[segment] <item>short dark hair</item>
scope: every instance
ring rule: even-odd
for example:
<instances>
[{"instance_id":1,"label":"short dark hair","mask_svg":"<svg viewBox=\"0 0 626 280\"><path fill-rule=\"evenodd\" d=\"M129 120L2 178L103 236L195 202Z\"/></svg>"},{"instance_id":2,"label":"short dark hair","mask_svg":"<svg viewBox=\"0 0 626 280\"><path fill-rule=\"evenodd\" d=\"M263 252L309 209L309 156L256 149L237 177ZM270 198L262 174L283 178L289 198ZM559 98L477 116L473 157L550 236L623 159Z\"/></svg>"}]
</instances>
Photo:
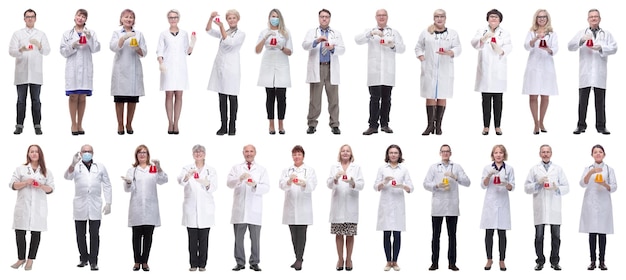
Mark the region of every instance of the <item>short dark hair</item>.
<instances>
[{"instance_id":1,"label":"short dark hair","mask_svg":"<svg viewBox=\"0 0 626 280\"><path fill-rule=\"evenodd\" d=\"M503 20L503 16L501 12L496 9L493 9L491 10L487 13L486 18L487 22L489 20L489 16L493 14L497 15L499 18L501 23Z\"/></svg>"},{"instance_id":2,"label":"short dark hair","mask_svg":"<svg viewBox=\"0 0 626 280\"><path fill-rule=\"evenodd\" d=\"M305 152L302 146L298 145L294 146L292 150L292 154L300 152L304 156L305 156Z\"/></svg>"},{"instance_id":3,"label":"short dark hair","mask_svg":"<svg viewBox=\"0 0 626 280\"><path fill-rule=\"evenodd\" d=\"M593 146L591 151L591 155L593 155L593 150L597 148L598 149L602 150L603 153L606 154L604 149L602 145L598 144L597 144Z\"/></svg>"},{"instance_id":4,"label":"short dark hair","mask_svg":"<svg viewBox=\"0 0 626 280\"><path fill-rule=\"evenodd\" d=\"M29 13L33 13L35 16L36 18L36 12L32 9L27 9L24 13L24 17L26 17L26 14Z\"/></svg>"},{"instance_id":5,"label":"short dark hair","mask_svg":"<svg viewBox=\"0 0 626 280\"><path fill-rule=\"evenodd\" d=\"M329 14L329 17L331 17L331 12L329 10L325 9L321 9L318 13L318 15L321 15L322 12L325 12Z\"/></svg>"}]
</instances>

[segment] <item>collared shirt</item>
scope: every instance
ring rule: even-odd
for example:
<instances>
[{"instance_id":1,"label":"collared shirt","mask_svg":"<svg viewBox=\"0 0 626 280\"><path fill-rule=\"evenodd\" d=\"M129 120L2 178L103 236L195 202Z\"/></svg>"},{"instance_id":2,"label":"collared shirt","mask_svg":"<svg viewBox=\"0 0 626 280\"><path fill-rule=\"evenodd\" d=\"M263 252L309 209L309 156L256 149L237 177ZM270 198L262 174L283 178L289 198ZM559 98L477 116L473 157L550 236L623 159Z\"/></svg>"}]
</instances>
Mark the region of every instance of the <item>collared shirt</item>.
<instances>
[{"instance_id":1,"label":"collared shirt","mask_svg":"<svg viewBox=\"0 0 626 280\"><path fill-rule=\"evenodd\" d=\"M334 49L329 51L324 51L325 49L324 47L326 43L330 43L328 41L329 36L329 32L333 32L332 31L329 26L325 28L325 29L321 27L318 27L320 35L321 36L323 36L327 38L327 42L322 42L321 44L316 40L313 41L313 46L314 48L320 45L319 49L320 53L320 63L329 63L331 54L334 53Z\"/></svg>"},{"instance_id":2,"label":"collared shirt","mask_svg":"<svg viewBox=\"0 0 626 280\"><path fill-rule=\"evenodd\" d=\"M551 164L551 161L547 162L547 163L542 161L542 164L546 171L548 171Z\"/></svg>"}]
</instances>

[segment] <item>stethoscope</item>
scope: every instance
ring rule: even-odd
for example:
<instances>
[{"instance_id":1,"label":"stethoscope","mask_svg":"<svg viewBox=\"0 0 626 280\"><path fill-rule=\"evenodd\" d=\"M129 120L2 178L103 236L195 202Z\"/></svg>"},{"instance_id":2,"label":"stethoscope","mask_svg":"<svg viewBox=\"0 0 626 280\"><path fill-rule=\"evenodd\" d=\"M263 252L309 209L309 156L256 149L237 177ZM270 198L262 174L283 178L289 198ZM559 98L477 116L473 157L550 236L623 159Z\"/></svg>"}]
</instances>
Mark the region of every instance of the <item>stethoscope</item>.
<instances>
[{"instance_id":1,"label":"stethoscope","mask_svg":"<svg viewBox=\"0 0 626 280\"><path fill-rule=\"evenodd\" d=\"M602 29L598 27L598 29L594 37L595 40L599 40L604 39L605 35L605 33ZM585 30L585 34L589 33L590 31L593 36L593 31L589 27ZM602 37L599 35L602 34Z\"/></svg>"},{"instance_id":2,"label":"stethoscope","mask_svg":"<svg viewBox=\"0 0 626 280\"><path fill-rule=\"evenodd\" d=\"M502 30L499 30L500 29L499 26L495 28L498 30L496 32L498 32L497 35L496 35L495 31L494 34L493 36L496 37L501 37L502 35ZM488 31L489 33L490 29L486 29L483 33L484 36Z\"/></svg>"},{"instance_id":3,"label":"stethoscope","mask_svg":"<svg viewBox=\"0 0 626 280\"><path fill-rule=\"evenodd\" d=\"M316 30L315 35L320 34L316 37L313 38L318 38L318 37L323 35L325 33L323 32L327 33L327 39L335 39L335 34L334 30L333 30L329 27L324 31L319 27L317 27Z\"/></svg>"},{"instance_id":4,"label":"stethoscope","mask_svg":"<svg viewBox=\"0 0 626 280\"><path fill-rule=\"evenodd\" d=\"M87 170L87 172L91 173L91 166L88 170L87 168L84 163L84 162L81 161L81 164L79 164L79 173L82 173L82 171L84 165ZM93 168L95 165L96 169L95 171L94 169L94 173L98 173L99 172L99 168L95 162L92 162L91 165Z\"/></svg>"},{"instance_id":5,"label":"stethoscope","mask_svg":"<svg viewBox=\"0 0 626 280\"><path fill-rule=\"evenodd\" d=\"M395 37L393 36L393 32L392 28L388 27L384 27L382 32L383 32L384 37ZM373 28L372 31L375 30L380 30L380 28Z\"/></svg>"},{"instance_id":6,"label":"stethoscope","mask_svg":"<svg viewBox=\"0 0 626 280\"><path fill-rule=\"evenodd\" d=\"M499 169L497 166L495 162L491 164L493 165L492 166L496 171L501 172L503 169L504 171L504 177L507 177L506 164L503 162L501 167Z\"/></svg>"},{"instance_id":7,"label":"stethoscope","mask_svg":"<svg viewBox=\"0 0 626 280\"><path fill-rule=\"evenodd\" d=\"M438 167L438 171L439 173L443 173L447 171L447 167L442 163L439 163ZM448 165L450 168L450 172L453 173L454 164L453 163L449 163Z\"/></svg>"},{"instance_id":8,"label":"stethoscope","mask_svg":"<svg viewBox=\"0 0 626 280\"><path fill-rule=\"evenodd\" d=\"M227 31L226 29L227 36L233 38L238 31L238 28L230 29L230 27ZM220 39L220 44L221 44L224 39Z\"/></svg>"},{"instance_id":9,"label":"stethoscope","mask_svg":"<svg viewBox=\"0 0 626 280\"><path fill-rule=\"evenodd\" d=\"M439 32L436 31L433 33L435 41L436 40L448 40L448 34L449 36L448 30L446 27L443 31Z\"/></svg>"},{"instance_id":10,"label":"stethoscope","mask_svg":"<svg viewBox=\"0 0 626 280\"><path fill-rule=\"evenodd\" d=\"M306 178L307 169L305 168L297 168L291 167L288 171L289 174L295 174L297 175L302 174L302 170L304 173L304 177Z\"/></svg>"}]
</instances>

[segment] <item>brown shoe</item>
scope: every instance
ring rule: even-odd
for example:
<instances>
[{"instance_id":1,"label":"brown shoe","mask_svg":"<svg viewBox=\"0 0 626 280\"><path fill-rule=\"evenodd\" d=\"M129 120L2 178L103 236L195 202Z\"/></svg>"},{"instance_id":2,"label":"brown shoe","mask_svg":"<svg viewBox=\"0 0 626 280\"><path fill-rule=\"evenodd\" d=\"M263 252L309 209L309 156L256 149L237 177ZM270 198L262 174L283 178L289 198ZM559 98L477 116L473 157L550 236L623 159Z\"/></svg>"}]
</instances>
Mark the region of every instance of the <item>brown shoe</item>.
<instances>
[{"instance_id":1,"label":"brown shoe","mask_svg":"<svg viewBox=\"0 0 626 280\"><path fill-rule=\"evenodd\" d=\"M373 134L378 133L378 129L376 128L371 127L369 128L365 131L364 130L363 135L369 135Z\"/></svg>"}]
</instances>

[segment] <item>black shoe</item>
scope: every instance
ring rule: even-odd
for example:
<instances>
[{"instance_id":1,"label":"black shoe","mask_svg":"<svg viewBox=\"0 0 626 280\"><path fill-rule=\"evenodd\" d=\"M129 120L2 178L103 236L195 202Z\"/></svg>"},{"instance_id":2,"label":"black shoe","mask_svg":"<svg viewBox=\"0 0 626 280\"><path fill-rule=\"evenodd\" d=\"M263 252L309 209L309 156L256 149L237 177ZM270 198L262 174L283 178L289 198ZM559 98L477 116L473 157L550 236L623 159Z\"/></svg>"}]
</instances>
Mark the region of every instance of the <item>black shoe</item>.
<instances>
[{"instance_id":1,"label":"black shoe","mask_svg":"<svg viewBox=\"0 0 626 280\"><path fill-rule=\"evenodd\" d=\"M393 131L390 127L386 126L382 126L384 127L381 127L381 131L388 133L393 133Z\"/></svg>"},{"instance_id":2,"label":"black shoe","mask_svg":"<svg viewBox=\"0 0 626 280\"><path fill-rule=\"evenodd\" d=\"M502 135L502 130L501 132L500 128L496 128L495 132L497 136L498 134L498 136Z\"/></svg>"},{"instance_id":3,"label":"black shoe","mask_svg":"<svg viewBox=\"0 0 626 280\"><path fill-rule=\"evenodd\" d=\"M306 132L308 134L312 134L316 132L316 128L312 126L309 126Z\"/></svg>"},{"instance_id":4,"label":"black shoe","mask_svg":"<svg viewBox=\"0 0 626 280\"><path fill-rule=\"evenodd\" d=\"M538 262L534 268L535 271L539 271L543 269L544 265L545 264L539 263ZM554 268L554 265L552 265L552 268Z\"/></svg>"},{"instance_id":5,"label":"black shoe","mask_svg":"<svg viewBox=\"0 0 626 280\"><path fill-rule=\"evenodd\" d=\"M605 262L600 262L599 267L601 270L606 270L608 269L604 263Z\"/></svg>"},{"instance_id":6,"label":"black shoe","mask_svg":"<svg viewBox=\"0 0 626 280\"><path fill-rule=\"evenodd\" d=\"M93 271L98 271L99 269L99 268L97 264L90 264L90 270Z\"/></svg>"},{"instance_id":7,"label":"black shoe","mask_svg":"<svg viewBox=\"0 0 626 280\"><path fill-rule=\"evenodd\" d=\"M139 263L135 263L132 269L134 271L139 271L140 269L140 265Z\"/></svg>"},{"instance_id":8,"label":"black shoe","mask_svg":"<svg viewBox=\"0 0 626 280\"><path fill-rule=\"evenodd\" d=\"M459 268L454 264L450 264L448 268L453 271L459 271Z\"/></svg>"},{"instance_id":9,"label":"black shoe","mask_svg":"<svg viewBox=\"0 0 626 280\"><path fill-rule=\"evenodd\" d=\"M257 265L259 264L252 264L251 266L250 264L250 269L254 270L255 271L262 271L262 269Z\"/></svg>"},{"instance_id":10,"label":"black shoe","mask_svg":"<svg viewBox=\"0 0 626 280\"><path fill-rule=\"evenodd\" d=\"M16 135L21 134L23 131L23 125L17 125L16 124L15 129L13 133Z\"/></svg>"},{"instance_id":11,"label":"black shoe","mask_svg":"<svg viewBox=\"0 0 626 280\"><path fill-rule=\"evenodd\" d=\"M43 134L42 130L40 126L36 126L35 129L35 134L37 135L41 135Z\"/></svg>"},{"instance_id":12,"label":"black shoe","mask_svg":"<svg viewBox=\"0 0 626 280\"><path fill-rule=\"evenodd\" d=\"M80 130L76 132L80 135L84 135L85 133L85 131L81 130ZM127 133L132 134L132 130L129 132Z\"/></svg>"},{"instance_id":13,"label":"black shoe","mask_svg":"<svg viewBox=\"0 0 626 280\"><path fill-rule=\"evenodd\" d=\"M239 271L245 269L245 265L243 265L237 264L236 266L231 269L234 271Z\"/></svg>"},{"instance_id":14,"label":"black shoe","mask_svg":"<svg viewBox=\"0 0 626 280\"><path fill-rule=\"evenodd\" d=\"M150 271L150 268L147 263L143 263L142 266L142 270L148 272L146 271Z\"/></svg>"},{"instance_id":15,"label":"black shoe","mask_svg":"<svg viewBox=\"0 0 626 280\"><path fill-rule=\"evenodd\" d=\"M125 133L125 131L123 130L121 131L117 131L117 134L120 135L124 135Z\"/></svg>"},{"instance_id":16,"label":"black shoe","mask_svg":"<svg viewBox=\"0 0 626 280\"><path fill-rule=\"evenodd\" d=\"M269 130L269 134L271 135L275 135L276 133L276 131L274 130Z\"/></svg>"},{"instance_id":17,"label":"black shoe","mask_svg":"<svg viewBox=\"0 0 626 280\"><path fill-rule=\"evenodd\" d=\"M373 134L378 133L378 129L373 127L369 127L366 131L363 132L363 135L369 135Z\"/></svg>"},{"instance_id":18,"label":"black shoe","mask_svg":"<svg viewBox=\"0 0 626 280\"><path fill-rule=\"evenodd\" d=\"M77 263L77 267L83 267L87 266L88 262L86 261L80 261L78 265Z\"/></svg>"},{"instance_id":19,"label":"black shoe","mask_svg":"<svg viewBox=\"0 0 626 280\"><path fill-rule=\"evenodd\" d=\"M562 270L559 264L552 264L551 267L552 268L557 271L558 271Z\"/></svg>"},{"instance_id":20,"label":"black shoe","mask_svg":"<svg viewBox=\"0 0 626 280\"><path fill-rule=\"evenodd\" d=\"M75 136L79 135L79 132L77 131L73 131L71 132L73 136Z\"/></svg>"},{"instance_id":21,"label":"black shoe","mask_svg":"<svg viewBox=\"0 0 626 280\"><path fill-rule=\"evenodd\" d=\"M126 130L127 134L134 134L134 130L127 130L129 129ZM81 133L84 134L84 133L85 132ZM80 134L80 131L79 132Z\"/></svg>"},{"instance_id":22,"label":"black shoe","mask_svg":"<svg viewBox=\"0 0 626 280\"><path fill-rule=\"evenodd\" d=\"M336 135L342 134L341 133L341 132L339 128L337 127L332 127L332 133Z\"/></svg>"},{"instance_id":23,"label":"black shoe","mask_svg":"<svg viewBox=\"0 0 626 280\"><path fill-rule=\"evenodd\" d=\"M279 130L279 134L284 135L285 134L285 130Z\"/></svg>"},{"instance_id":24,"label":"black shoe","mask_svg":"<svg viewBox=\"0 0 626 280\"><path fill-rule=\"evenodd\" d=\"M595 261L593 261L587 268L587 270L594 270L596 267Z\"/></svg>"},{"instance_id":25,"label":"black shoe","mask_svg":"<svg viewBox=\"0 0 626 280\"><path fill-rule=\"evenodd\" d=\"M597 132L605 135L610 135L610 132L605 128L600 128L602 129L597 129Z\"/></svg>"},{"instance_id":26,"label":"black shoe","mask_svg":"<svg viewBox=\"0 0 626 280\"><path fill-rule=\"evenodd\" d=\"M578 126L574 132L572 133L577 135L585 132L585 128L579 127Z\"/></svg>"},{"instance_id":27,"label":"black shoe","mask_svg":"<svg viewBox=\"0 0 626 280\"><path fill-rule=\"evenodd\" d=\"M227 128L223 126L223 127L220 128L216 133L216 135L224 135L228 133Z\"/></svg>"},{"instance_id":28,"label":"black shoe","mask_svg":"<svg viewBox=\"0 0 626 280\"><path fill-rule=\"evenodd\" d=\"M431 265L428 270L431 271L437 270L438 268L438 264L434 264L435 263L431 264Z\"/></svg>"}]
</instances>

